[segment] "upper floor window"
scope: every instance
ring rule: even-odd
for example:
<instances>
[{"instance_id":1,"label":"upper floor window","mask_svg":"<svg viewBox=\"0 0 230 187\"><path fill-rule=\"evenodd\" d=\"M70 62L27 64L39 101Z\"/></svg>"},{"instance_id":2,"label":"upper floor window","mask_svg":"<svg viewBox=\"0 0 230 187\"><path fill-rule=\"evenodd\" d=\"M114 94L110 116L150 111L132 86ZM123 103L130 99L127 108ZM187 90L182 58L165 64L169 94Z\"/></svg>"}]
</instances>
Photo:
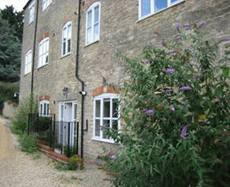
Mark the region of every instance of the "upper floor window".
<instances>
[{"instance_id":1,"label":"upper floor window","mask_svg":"<svg viewBox=\"0 0 230 187\"><path fill-rule=\"evenodd\" d=\"M52 2L52 0L43 0L42 3L42 10L44 11Z\"/></svg>"},{"instance_id":2,"label":"upper floor window","mask_svg":"<svg viewBox=\"0 0 230 187\"><path fill-rule=\"evenodd\" d=\"M68 22L63 28L62 39L62 56L64 56L70 53L71 51L71 45L72 29L72 22Z\"/></svg>"},{"instance_id":3,"label":"upper floor window","mask_svg":"<svg viewBox=\"0 0 230 187\"><path fill-rule=\"evenodd\" d=\"M99 40L100 30L100 2L97 2L92 5L91 6L88 10L86 14L86 45L94 42Z\"/></svg>"},{"instance_id":4,"label":"upper floor window","mask_svg":"<svg viewBox=\"0 0 230 187\"><path fill-rule=\"evenodd\" d=\"M33 22L35 17L35 2L32 2L30 6L29 7L29 24Z\"/></svg>"},{"instance_id":5,"label":"upper floor window","mask_svg":"<svg viewBox=\"0 0 230 187\"><path fill-rule=\"evenodd\" d=\"M39 52L38 63L38 67L41 67L49 63L49 38L46 38L42 40L39 44Z\"/></svg>"},{"instance_id":6,"label":"upper floor window","mask_svg":"<svg viewBox=\"0 0 230 187\"><path fill-rule=\"evenodd\" d=\"M27 74L31 72L31 69L32 65L31 67L32 63L32 50L31 50L27 52L25 56L25 65L24 74Z\"/></svg>"},{"instance_id":7,"label":"upper floor window","mask_svg":"<svg viewBox=\"0 0 230 187\"><path fill-rule=\"evenodd\" d=\"M119 109L119 95L115 94L103 94L99 96L97 96L94 100L94 126L93 139L101 141L109 142L113 142L113 138L108 137L107 133L108 129L120 130Z\"/></svg>"},{"instance_id":8,"label":"upper floor window","mask_svg":"<svg viewBox=\"0 0 230 187\"><path fill-rule=\"evenodd\" d=\"M50 114L50 102L46 100L42 100L44 101L40 101L39 114L41 116L49 116Z\"/></svg>"},{"instance_id":9,"label":"upper floor window","mask_svg":"<svg viewBox=\"0 0 230 187\"><path fill-rule=\"evenodd\" d=\"M184 0L139 0L139 19L145 18L146 17L150 15L158 12L169 7L182 1Z\"/></svg>"}]
</instances>

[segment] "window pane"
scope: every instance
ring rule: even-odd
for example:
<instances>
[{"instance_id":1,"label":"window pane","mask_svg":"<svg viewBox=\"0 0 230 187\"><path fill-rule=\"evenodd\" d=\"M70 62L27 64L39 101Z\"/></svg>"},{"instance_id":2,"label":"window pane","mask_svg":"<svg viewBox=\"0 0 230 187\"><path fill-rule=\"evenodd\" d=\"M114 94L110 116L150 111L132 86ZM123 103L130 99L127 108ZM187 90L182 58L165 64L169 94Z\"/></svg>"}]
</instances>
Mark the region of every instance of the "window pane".
<instances>
[{"instance_id":1,"label":"window pane","mask_svg":"<svg viewBox=\"0 0 230 187\"><path fill-rule=\"evenodd\" d=\"M108 135L107 134L108 129L109 131L110 125L110 120L103 120L103 138L105 139L109 139Z\"/></svg>"},{"instance_id":2,"label":"window pane","mask_svg":"<svg viewBox=\"0 0 230 187\"><path fill-rule=\"evenodd\" d=\"M142 17L146 15L151 13L151 0L141 0L141 15Z\"/></svg>"},{"instance_id":3,"label":"window pane","mask_svg":"<svg viewBox=\"0 0 230 187\"><path fill-rule=\"evenodd\" d=\"M96 8L95 6L94 13L94 17L95 15L94 19L94 23L98 23L99 21L99 6L97 6Z\"/></svg>"},{"instance_id":4,"label":"window pane","mask_svg":"<svg viewBox=\"0 0 230 187\"><path fill-rule=\"evenodd\" d=\"M88 15L87 28L88 28L92 26L92 11L90 11L89 13L88 11Z\"/></svg>"},{"instance_id":5,"label":"window pane","mask_svg":"<svg viewBox=\"0 0 230 187\"><path fill-rule=\"evenodd\" d=\"M87 41L88 43L92 41L92 29L91 28L87 30Z\"/></svg>"},{"instance_id":6,"label":"window pane","mask_svg":"<svg viewBox=\"0 0 230 187\"><path fill-rule=\"evenodd\" d=\"M61 105L61 119L63 119L64 115L64 107L65 106Z\"/></svg>"},{"instance_id":7,"label":"window pane","mask_svg":"<svg viewBox=\"0 0 230 187\"><path fill-rule=\"evenodd\" d=\"M46 104L44 104L43 116L44 115L46 115Z\"/></svg>"},{"instance_id":8,"label":"window pane","mask_svg":"<svg viewBox=\"0 0 230 187\"><path fill-rule=\"evenodd\" d=\"M100 100L96 100L96 115L95 113L96 117L100 117Z\"/></svg>"},{"instance_id":9,"label":"window pane","mask_svg":"<svg viewBox=\"0 0 230 187\"><path fill-rule=\"evenodd\" d=\"M102 116L106 117L110 117L110 99L105 99L103 100L104 102L104 113L103 111L104 115Z\"/></svg>"},{"instance_id":10,"label":"window pane","mask_svg":"<svg viewBox=\"0 0 230 187\"><path fill-rule=\"evenodd\" d=\"M64 40L63 45L63 55L67 54L66 53L66 42Z\"/></svg>"},{"instance_id":11,"label":"window pane","mask_svg":"<svg viewBox=\"0 0 230 187\"><path fill-rule=\"evenodd\" d=\"M99 136L100 138L100 120L95 120L95 136Z\"/></svg>"},{"instance_id":12,"label":"window pane","mask_svg":"<svg viewBox=\"0 0 230 187\"><path fill-rule=\"evenodd\" d=\"M77 118L77 104L74 104L74 120L78 119Z\"/></svg>"},{"instance_id":13,"label":"window pane","mask_svg":"<svg viewBox=\"0 0 230 187\"><path fill-rule=\"evenodd\" d=\"M113 116L111 116L117 118L118 116L118 99L113 99L113 109L112 113L113 111Z\"/></svg>"},{"instance_id":14,"label":"window pane","mask_svg":"<svg viewBox=\"0 0 230 187\"><path fill-rule=\"evenodd\" d=\"M155 12L157 12L167 7L167 1L169 0L155 0Z\"/></svg>"},{"instance_id":15,"label":"window pane","mask_svg":"<svg viewBox=\"0 0 230 187\"><path fill-rule=\"evenodd\" d=\"M112 125L112 129L117 130L118 130L118 121L117 120L113 120Z\"/></svg>"},{"instance_id":16,"label":"window pane","mask_svg":"<svg viewBox=\"0 0 230 187\"><path fill-rule=\"evenodd\" d=\"M44 113L43 112L43 106L44 105L40 104L40 114Z\"/></svg>"},{"instance_id":17,"label":"window pane","mask_svg":"<svg viewBox=\"0 0 230 187\"><path fill-rule=\"evenodd\" d=\"M68 42L67 51L69 53L71 49L71 40L69 38Z\"/></svg>"},{"instance_id":18,"label":"window pane","mask_svg":"<svg viewBox=\"0 0 230 187\"><path fill-rule=\"evenodd\" d=\"M98 39L99 37L99 24L96 24L94 27L94 39Z\"/></svg>"},{"instance_id":19,"label":"window pane","mask_svg":"<svg viewBox=\"0 0 230 187\"><path fill-rule=\"evenodd\" d=\"M49 115L49 109L50 111L49 107L49 104L47 104L47 115Z\"/></svg>"}]
</instances>

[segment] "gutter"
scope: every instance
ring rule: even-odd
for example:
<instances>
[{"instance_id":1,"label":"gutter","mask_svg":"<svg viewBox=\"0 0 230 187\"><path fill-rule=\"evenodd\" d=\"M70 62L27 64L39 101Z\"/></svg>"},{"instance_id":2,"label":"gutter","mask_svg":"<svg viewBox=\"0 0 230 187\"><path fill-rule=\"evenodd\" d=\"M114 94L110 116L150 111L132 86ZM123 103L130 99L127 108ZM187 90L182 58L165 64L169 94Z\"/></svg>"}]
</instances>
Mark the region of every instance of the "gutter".
<instances>
[{"instance_id":1,"label":"gutter","mask_svg":"<svg viewBox=\"0 0 230 187\"><path fill-rule=\"evenodd\" d=\"M34 39L33 48L33 52L32 65L31 70L32 68L31 81L31 95L33 94L34 88L34 72L35 56L36 46L37 30L38 21L39 5L39 0L37 0L36 9L36 17L34 25L35 24Z\"/></svg>"},{"instance_id":2,"label":"gutter","mask_svg":"<svg viewBox=\"0 0 230 187\"><path fill-rule=\"evenodd\" d=\"M86 93L85 90L85 84L83 80L79 77L79 58L80 40L80 35L81 17L81 0L77 0L79 1L78 12L78 20L77 37L76 55L76 70L75 75L78 81L81 83L82 89L80 93L82 97L81 100L81 158L85 157L84 156L84 116L85 100L85 96L87 95L82 93Z\"/></svg>"}]
</instances>

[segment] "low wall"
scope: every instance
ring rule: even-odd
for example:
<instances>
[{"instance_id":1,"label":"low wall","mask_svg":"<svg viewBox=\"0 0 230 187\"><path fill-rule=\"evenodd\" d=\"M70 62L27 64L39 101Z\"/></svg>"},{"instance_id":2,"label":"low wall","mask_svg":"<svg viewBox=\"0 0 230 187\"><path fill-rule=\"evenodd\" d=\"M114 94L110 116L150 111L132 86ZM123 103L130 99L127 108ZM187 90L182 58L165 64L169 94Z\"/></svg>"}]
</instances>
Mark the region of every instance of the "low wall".
<instances>
[{"instance_id":1,"label":"low wall","mask_svg":"<svg viewBox=\"0 0 230 187\"><path fill-rule=\"evenodd\" d=\"M12 118L13 118L18 106L15 102L11 101L5 101L4 104L2 113L5 117Z\"/></svg>"}]
</instances>

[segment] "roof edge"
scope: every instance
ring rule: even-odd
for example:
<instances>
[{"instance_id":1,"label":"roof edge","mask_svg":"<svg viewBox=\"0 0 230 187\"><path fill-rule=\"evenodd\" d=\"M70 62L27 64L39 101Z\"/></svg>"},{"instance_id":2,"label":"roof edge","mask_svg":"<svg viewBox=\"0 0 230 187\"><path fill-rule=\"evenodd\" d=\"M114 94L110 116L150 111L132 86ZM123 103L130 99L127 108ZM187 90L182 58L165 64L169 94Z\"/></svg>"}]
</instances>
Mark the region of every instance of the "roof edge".
<instances>
[{"instance_id":1,"label":"roof edge","mask_svg":"<svg viewBox=\"0 0 230 187\"><path fill-rule=\"evenodd\" d=\"M28 1L24 7L23 6L23 10L25 10L33 0L28 0Z\"/></svg>"}]
</instances>

